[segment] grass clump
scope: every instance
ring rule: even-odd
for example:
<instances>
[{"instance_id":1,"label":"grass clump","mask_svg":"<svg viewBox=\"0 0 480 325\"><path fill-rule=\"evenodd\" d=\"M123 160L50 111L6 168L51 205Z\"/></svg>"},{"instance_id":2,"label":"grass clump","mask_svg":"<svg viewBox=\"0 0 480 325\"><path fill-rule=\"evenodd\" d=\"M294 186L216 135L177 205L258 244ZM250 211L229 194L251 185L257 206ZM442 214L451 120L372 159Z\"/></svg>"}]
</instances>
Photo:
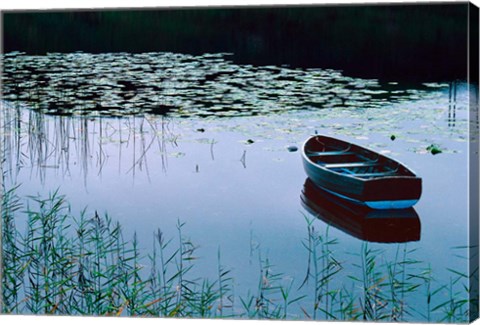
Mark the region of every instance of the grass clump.
<instances>
[{"instance_id":1,"label":"grass clump","mask_svg":"<svg viewBox=\"0 0 480 325\"><path fill-rule=\"evenodd\" d=\"M196 248L183 234L184 223L178 223L178 245L174 248L172 240L166 240L160 229L155 232L156 240L151 254L147 257L142 254L136 234L131 241L125 240L119 223L114 223L108 215L101 216L96 212L90 217L84 210L77 219L73 217L64 197L55 192L46 199L31 197L27 208L23 212L27 217L27 226L23 235L18 231L15 224L15 213L21 210L20 200L11 189L4 197L2 212L4 241L2 246L4 257L2 286L4 301L2 313L62 314L67 315L109 315L183 317L219 317L224 315L231 290L229 270L218 264L218 279L212 281L196 279L190 276ZM148 258L152 265L149 273L142 263Z\"/></svg>"},{"instance_id":2,"label":"grass clump","mask_svg":"<svg viewBox=\"0 0 480 325\"><path fill-rule=\"evenodd\" d=\"M306 277L297 289L295 279L281 272L262 252L259 244L251 254L258 253L258 280L256 288L241 296L234 293L234 277L232 271L222 264L220 247L217 253L217 265L213 266L213 279L195 276L194 270L198 248L185 234L185 224L177 221L175 238L167 238L160 228L155 231L151 250L145 254L135 233L130 240L125 239L121 226L106 214L102 216L95 212L81 211L78 217L73 216L65 197L54 191L48 198L28 197L25 204L16 194L16 187L4 192L2 203L2 274L2 313L19 314L45 314L216 318L345 320L382 321L420 321L465 322L471 318L479 300L470 287L472 276L461 270L448 269L448 282L435 277L430 265L415 259L415 250L404 244L398 244L392 260L387 259L383 249L363 242L359 252L346 261L339 260L336 255L339 241L331 236L329 227L317 226L316 219L306 218L307 236L303 243L306 254ZM26 218L26 227L20 229L15 223L22 218ZM462 251L459 247L453 255L463 258Z\"/></svg>"}]
</instances>

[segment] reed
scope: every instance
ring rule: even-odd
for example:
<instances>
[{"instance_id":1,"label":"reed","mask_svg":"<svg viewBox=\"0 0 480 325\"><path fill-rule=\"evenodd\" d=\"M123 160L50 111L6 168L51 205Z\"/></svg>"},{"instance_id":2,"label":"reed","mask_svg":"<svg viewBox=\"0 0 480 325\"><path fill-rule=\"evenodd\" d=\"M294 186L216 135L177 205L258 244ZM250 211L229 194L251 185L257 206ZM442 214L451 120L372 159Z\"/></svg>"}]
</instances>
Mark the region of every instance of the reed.
<instances>
[{"instance_id":1,"label":"reed","mask_svg":"<svg viewBox=\"0 0 480 325\"><path fill-rule=\"evenodd\" d=\"M22 285L21 271L22 267L18 262L20 258L21 251L18 245L18 233L16 229L15 222L14 213L20 209L21 205L18 198L15 194L15 188L14 188L2 194L2 204L1 208L2 218L2 229L1 233L2 245L2 272L0 273L2 276L2 300L2 312L9 313L18 312L19 300L19 296Z\"/></svg>"},{"instance_id":2,"label":"reed","mask_svg":"<svg viewBox=\"0 0 480 325\"><path fill-rule=\"evenodd\" d=\"M155 231L152 249L146 254L136 234L129 240L124 238L121 225L108 216L84 210L74 217L65 197L55 191L46 198L30 197L22 199L17 196L17 187L5 191L2 200L2 251L3 255L2 278L2 312L16 314L24 313L35 314L90 315L265 319L298 319L390 321L465 322L469 316L469 306L475 303L470 293L470 277L461 270L449 269L447 281L435 276L429 264L415 259L415 249L404 243L389 247L396 249L391 261L384 256L390 256L374 245L363 243L359 252L346 261L339 261L335 255L339 242L330 235L330 227L307 217L307 236L303 242L307 255L305 261L307 269L304 281L297 287L293 278L279 270L263 252L260 243L250 253L257 256L258 278L257 286L243 295L235 295L233 272L222 264L222 255L219 247L213 278L200 277L193 271L196 265L198 248L185 234L185 223L178 221L176 236L168 239L160 229ZM18 227L17 222L23 218L27 219L25 227Z\"/></svg>"},{"instance_id":3,"label":"reed","mask_svg":"<svg viewBox=\"0 0 480 325\"><path fill-rule=\"evenodd\" d=\"M323 319L329 320L338 318L334 315L333 308L333 302L340 291L334 289L332 290L330 286L330 282L333 277L342 270L342 265L333 255L332 247L338 243L338 240L329 238L329 227L326 228L324 234L320 234L313 225L313 219L306 218L308 235L307 240L303 243L308 253L307 274L302 286L306 284L309 280L313 280L314 290L314 295L312 313L312 319L317 319L319 311L323 314Z\"/></svg>"},{"instance_id":4,"label":"reed","mask_svg":"<svg viewBox=\"0 0 480 325\"><path fill-rule=\"evenodd\" d=\"M249 291L246 297L240 297L240 300L244 309L242 316L251 319L255 318L260 319L276 319L280 318L281 312L281 308L277 303L275 296L280 291L280 287L278 283L281 277L281 274L273 272L272 266L267 258L263 258L259 251L258 257L259 267L260 269L258 282L257 293L253 294Z\"/></svg>"},{"instance_id":5,"label":"reed","mask_svg":"<svg viewBox=\"0 0 480 325\"><path fill-rule=\"evenodd\" d=\"M52 170L66 177L70 176L71 170L77 162L86 188L89 173L96 173L97 177L102 177L103 170L111 158L118 160L118 172L131 174L134 179L138 172L143 172L149 181L149 160L157 147L161 155L161 166L163 173L167 172L169 152L170 148L176 148L179 135L175 131L172 119L164 116L160 117L145 116L141 118L134 116L125 117L116 124L107 119L89 119L84 117L74 118L63 116L49 116L34 110L26 110L17 103L12 103L1 102L0 132L9 136L2 136L3 160L2 166L14 185L22 166L32 166L32 172L44 183L48 171ZM127 166L121 166L125 150L130 150L133 159ZM110 143L117 143L116 153L114 148Z\"/></svg>"},{"instance_id":6,"label":"reed","mask_svg":"<svg viewBox=\"0 0 480 325\"><path fill-rule=\"evenodd\" d=\"M219 247L217 256L218 264L217 271L218 269L218 277L217 281L218 291L218 303L217 308L219 316L221 317L228 316L226 317L232 316L224 313L230 309L232 309L234 304L233 283L233 279L230 274L231 270L228 269L221 264L221 253Z\"/></svg>"}]
</instances>

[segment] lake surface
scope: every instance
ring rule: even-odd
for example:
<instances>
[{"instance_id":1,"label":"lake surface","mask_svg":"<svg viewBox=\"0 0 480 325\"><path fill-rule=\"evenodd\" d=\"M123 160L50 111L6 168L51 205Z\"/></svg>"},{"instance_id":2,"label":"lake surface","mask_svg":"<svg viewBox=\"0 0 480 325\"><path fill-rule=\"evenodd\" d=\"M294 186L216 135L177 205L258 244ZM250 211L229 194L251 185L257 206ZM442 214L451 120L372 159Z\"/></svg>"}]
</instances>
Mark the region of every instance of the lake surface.
<instances>
[{"instance_id":1,"label":"lake surface","mask_svg":"<svg viewBox=\"0 0 480 325\"><path fill-rule=\"evenodd\" d=\"M205 278L217 273L217 251L221 250L221 263L232 270L236 295L241 296L257 288L260 269L259 258L268 259L274 270L282 273L281 282L299 288L308 271L308 253L304 246L308 236L307 218L313 221L314 230L338 241L330 249L343 267L332 279L331 286L359 288L352 278L361 277L357 265L365 242L360 233L371 231L382 234L382 225L359 222L364 231L355 234L338 224L346 219L334 209L332 225L315 217L305 205L305 186L307 178L302 166L300 152L287 149L300 146L312 134L324 134L362 145L403 162L423 178L423 194L412 215L419 220L403 236L398 236L394 228L368 246L379 250L378 265L398 260L399 252L409 251L405 274L419 274L430 266L435 279L433 287L450 286L459 300L469 297L456 277L469 273L467 256L468 236L468 85L460 82L407 85L352 78L334 70L312 69L292 69L288 67L239 65L232 63L227 53L196 56L166 53L126 54L94 54L80 53L31 56L11 52L4 57L4 100L2 104L3 140L7 189L19 184L18 193L22 198L38 194L43 197L57 189L66 196L72 210L78 212L87 206L87 213L106 213L121 224L128 238L137 233L142 250L148 254L154 231L159 227L168 238L175 238L177 221L185 222L184 234L199 246L194 273ZM424 288L407 293L406 304L416 308L414 313L401 316L407 320L425 320L426 298ZM291 307L289 318L308 318L299 306L311 306L314 285L311 281L297 291L306 298ZM433 298L438 306L451 297L446 290L442 290ZM443 319L446 306L432 312L432 319ZM461 320L464 310L459 310L451 320ZM432 145L441 150L439 154L431 154ZM24 216L19 215L18 226L22 225ZM401 221L396 229L405 230Z\"/></svg>"}]
</instances>

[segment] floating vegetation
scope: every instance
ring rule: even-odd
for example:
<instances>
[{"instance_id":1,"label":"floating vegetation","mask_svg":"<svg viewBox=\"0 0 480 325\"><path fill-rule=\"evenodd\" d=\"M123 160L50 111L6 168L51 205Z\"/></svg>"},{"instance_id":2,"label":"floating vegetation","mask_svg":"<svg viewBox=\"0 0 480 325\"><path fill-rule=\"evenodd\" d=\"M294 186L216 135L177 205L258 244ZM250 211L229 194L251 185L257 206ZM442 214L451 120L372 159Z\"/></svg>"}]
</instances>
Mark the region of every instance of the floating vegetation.
<instances>
[{"instance_id":1,"label":"floating vegetation","mask_svg":"<svg viewBox=\"0 0 480 325\"><path fill-rule=\"evenodd\" d=\"M14 52L3 55L3 98L8 101L18 102L47 114L61 115L115 116L152 114L169 115L184 117L194 116L209 117L247 116L296 110L347 107L352 109L384 106L386 99L389 103L420 98L428 92L421 90L399 91L396 87L388 91L380 88L378 81L347 77L337 71L329 69L295 69L284 67L237 65L228 60L228 54L222 53L196 56L163 52L159 53L112 53L92 54L79 52L73 53L51 53L41 56ZM428 84L425 89L433 89Z\"/></svg>"},{"instance_id":2,"label":"floating vegetation","mask_svg":"<svg viewBox=\"0 0 480 325\"><path fill-rule=\"evenodd\" d=\"M208 117L178 118L160 115L146 114L142 116L125 116L113 119L105 118L47 115L16 103L0 102L1 135L5 157L4 168L9 171L13 182L19 173L27 168L43 182L48 172L71 179L71 175L84 175L86 186L88 174L102 176L102 170L113 167L120 173L138 177L140 172L149 176L149 168L159 155L162 171L167 172L169 158L195 157L195 151L186 147L187 142L210 145L212 154L216 141L225 142L232 134L242 145L265 142L265 150L273 152L292 150L289 146L300 146L307 136L315 133L348 138L374 149L398 157L408 152L420 154L438 153L430 144L435 143L444 143L446 147L436 147L444 153L461 153L467 150L460 145L468 139L465 132L468 122L468 102L463 91L458 91L454 128L446 119L451 112L448 93L437 99L437 93L431 93L433 99L397 104L384 108L358 108L354 110L333 108L287 112L280 114L224 118ZM238 152L239 157L244 149L239 147ZM396 141L390 140L393 135Z\"/></svg>"},{"instance_id":3,"label":"floating vegetation","mask_svg":"<svg viewBox=\"0 0 480 325\"><path fill-rule=\"evenodd\" d=\"M434 144L432 144L430 145L425 149L433 155L435 155L443 152L438 145Z\"/></svg>"},{"instance_id":4,"label":"floating vegetation","mask_svg":"<svg viewBox=\"0 0 480 325\"><path fill-rule=\"evenodd\" d=\"M291 145L287 147L287 150L290 152L294 152L298 151L298 147L294 145Z\"/></svg>"},{"instance_id":5,"label":"floating vegetation","mask_svg":"<svg viewBox=\"0 0 480 325\"><path fill-rule=\"evenodd\" d=\"M425 83L423 84L427 87L434 88L445 88L449 86L448 84L444 83Z\"/></svg>"}]
</instances>

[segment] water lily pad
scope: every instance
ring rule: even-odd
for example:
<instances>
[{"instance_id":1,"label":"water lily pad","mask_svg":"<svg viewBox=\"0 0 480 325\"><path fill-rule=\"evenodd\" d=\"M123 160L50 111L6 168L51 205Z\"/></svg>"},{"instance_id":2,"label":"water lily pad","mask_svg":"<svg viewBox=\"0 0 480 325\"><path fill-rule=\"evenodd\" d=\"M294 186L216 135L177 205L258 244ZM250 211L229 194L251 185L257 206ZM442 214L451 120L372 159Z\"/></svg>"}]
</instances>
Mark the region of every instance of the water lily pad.
<instances>
[{"instance_id":1,"label":"water lily pad","mask_svg":"<svg viewBox=\"0 0 480 325\"><path fill-rule=\"evenodd\" d=\"M186 154L182 152L173 152L169 154L171 157L178 158L184 157Z\"/></svg>"},{"instance_id":2,"label":"water lily pad","mask_svg":"<svg viewBox=\"0 0 480 325\"><path fill-rule=\"evenodd\" d=\"M251 116L285 112L293 110L321 110L341 108L351 113L370 108L384 107L391 104L392 100L405 101L431 96L436 87L429 87L430 91L421 90L405 91L399 86L394 86L399 93L382 88L377 80L353 78L331 69L292 69L288 67L258 67L235 64L228 60L228 54L219 53L198 56L174 53L105 53L99 54L79 53L50 53L46 55L28 55L18 52L11 52L3 56L3 97L33 107L48 113L83 115L108 115L112 116L150 113L184 117L198 116L209 117ZM91 110L100 102L102 109Z\"/></svg>"},{"instance_id":3,"label":"water lily pad","mask_svg":"<svg viewBox=\"0 0 480 325\"><path fill-rule=\"evenodd\" d=\"M432 144L430 145L425 149L433 155L435 155L443 152L438 145L434 144Z\"/></svg>"}]
</instances>

